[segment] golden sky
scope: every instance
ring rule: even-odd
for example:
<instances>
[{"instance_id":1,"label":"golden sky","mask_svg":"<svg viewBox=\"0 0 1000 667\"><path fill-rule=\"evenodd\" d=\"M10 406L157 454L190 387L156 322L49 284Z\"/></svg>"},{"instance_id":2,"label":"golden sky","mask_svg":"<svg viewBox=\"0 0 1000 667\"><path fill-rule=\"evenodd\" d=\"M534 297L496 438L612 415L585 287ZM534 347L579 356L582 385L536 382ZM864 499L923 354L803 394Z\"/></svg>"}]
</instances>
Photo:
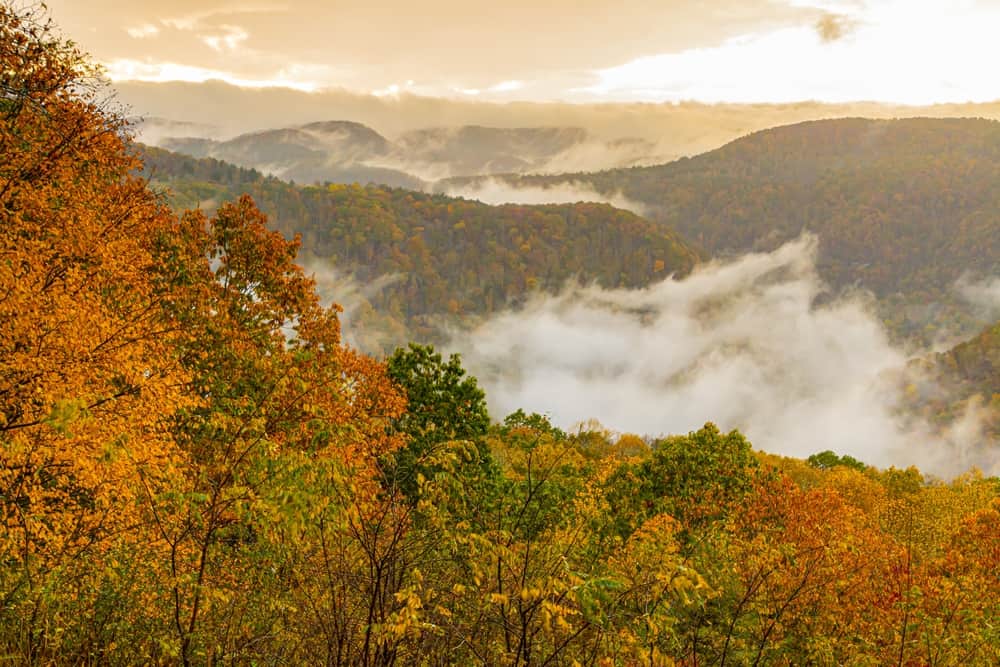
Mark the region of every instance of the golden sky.
<instances>
[{"instance_id":1,"label":"golden sky","mask_svg":"<svg viewBox=\"0 0 1000 667\"><path fill-rule=\"evenodd\" d=\"M247 87L287 87L310 91L332 87L387 96L406 94L485 100L776 102L811 100L838 102L866 100L906 104L1000 100L1000 79L993 70L1000 59L1000 0L489 0L363 1L305 0L47 0L53 17L65 33L105 65L113 81L200 81L216 79Z\"/></svg>"}]
</instances>

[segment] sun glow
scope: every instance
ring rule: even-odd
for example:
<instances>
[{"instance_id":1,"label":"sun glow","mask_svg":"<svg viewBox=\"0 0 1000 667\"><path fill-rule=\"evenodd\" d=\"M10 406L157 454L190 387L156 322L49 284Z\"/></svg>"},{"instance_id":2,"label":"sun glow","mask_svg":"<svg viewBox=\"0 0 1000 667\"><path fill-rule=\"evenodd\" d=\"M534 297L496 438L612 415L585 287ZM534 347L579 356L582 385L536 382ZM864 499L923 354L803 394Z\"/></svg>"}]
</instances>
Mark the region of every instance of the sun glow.
<instances>
[{"instance_id":1,"label":"sun glow","mask_svg":"<svg viewBox=\"0 0 1000 667\"><path fill-rule=\"evenodd\" d=\"M640 58L619 66L596 71L597 83L574 89L576 96L606 99L640 99L652 101L693 100L708 102L789 102L812 100L833 103L866 100L915 105L949 102L984 102L1000 98L1000 87L991 71L1000 57L1000 44L995 39L994 28L1000 21L1000 10L975 7L969 2L950 3L947 7L918 2L881 2L842 17L841 23L830 21L738 37L717 46Z\"/></svg>"},{"instance_id":2,"label":"sun glow","mask_svg":"<svg viewBox=\"0 0 1000 667\"><path fill-rule=\"evenodd\" d=\"M247 88L287 88L307 92L315 92L323 88L322 84L298 77L293 69L289 72L283 71L268 79L250 78L219 70L175 63L160 63L146 62L130 59L120 59L103 64L108 77L112 82L125 81L134 81L160 83L169 82L177 82L200 83L212 80L221 81L234 85Z\"/></svg>"}]
</instances>

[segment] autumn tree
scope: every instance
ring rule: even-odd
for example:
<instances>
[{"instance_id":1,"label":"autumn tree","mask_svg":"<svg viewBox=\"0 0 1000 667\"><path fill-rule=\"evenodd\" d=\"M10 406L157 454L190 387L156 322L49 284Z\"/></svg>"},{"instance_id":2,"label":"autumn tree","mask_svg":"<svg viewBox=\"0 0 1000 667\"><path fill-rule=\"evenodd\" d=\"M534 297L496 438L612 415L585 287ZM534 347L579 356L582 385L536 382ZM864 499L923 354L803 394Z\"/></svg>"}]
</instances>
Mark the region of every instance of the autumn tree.
<instances>
[{"instance_id":1,"label":"autumn tree","mask_svg":"<svg viewBox=\"0 0 1000 667\"><path fill-rule=\"evenodd\" d=\"M324 488L325 480L355 477L352 491L359 501L372 496L377 460L392 453L399 440L386 431L405 403L389 382L382 365L341 345L337 308L323 309L310 281L294 262L298 244L266 229L266 219L247 196L237 202L221 206L211 220L197 211L186 214L169 232L158 237L159 283L170 296L168 315L185 336L177 345L180 362L192 378L186 390L201 401L174 414L172 433L185 456L181 485L169 493L149 494L150 511L166 553L165 573L173 583L167 604L182 663L229 659L242 655L245 646L275 640L276 599L272 590L246 586L262 570L295 555L286 549L301 537L292 527L305 532L316 511L295 498L309 482ZM306 515L290 511L299 506Z\"/></svg>"},{"instance_id":2,"label":"autumn tree","mask_svg":"<svg viewBox=\"0 0 1000 667\"><path fill-rule=\"evenodd\" d=\"M141 467L167 465L175 455L164 416L185 403L178 389L185 377L168 348L176 332L160 316L164 298L152 281L151 236L169 224L170 216L144 182L130 175L138 163L127 150L125 121L110 105L98 71L69 41L63 40L38 6L0 5L0 564L0 618L6 651L30 662L80 650L84 661L97 628L112 622L117 612L100 610L101 579L109 550L137 531L136 501ZM52 634L54 627L70 628L74 631Z\"/></svg>"}]
</instances>

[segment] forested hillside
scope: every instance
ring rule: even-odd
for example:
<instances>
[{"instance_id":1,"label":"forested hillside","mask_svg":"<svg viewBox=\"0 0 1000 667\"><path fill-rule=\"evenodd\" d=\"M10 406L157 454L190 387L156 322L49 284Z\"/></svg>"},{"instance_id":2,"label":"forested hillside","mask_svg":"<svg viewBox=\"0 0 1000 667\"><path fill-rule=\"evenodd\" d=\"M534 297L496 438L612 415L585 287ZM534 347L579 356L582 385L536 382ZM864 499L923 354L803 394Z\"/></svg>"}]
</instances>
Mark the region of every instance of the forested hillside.
<instances>
[{"instance_id":1,"label":"forested hillside","mask_svg":"<svg viewBox=\"0 0 1000 667\"><path fill-rule=\"evenodd\" d=\"M306 262L322 261L366 284L390 276L389 284L367 298L377 313L407 327L412 335L426 340L447 316L484 315L518 303L534 290L556 291L572 278L609 287L638 286L672 275L687 275L699 258L674 232L626 211L596 203L538 206L490 206L473 201L378 186L298 186L211 159L198 160L153 148L145 148L146 171L155 185L170 190L173 204L180 208L202 205L210 209L219 202L248 192L270 217L271 225L289 237L301 234Z\"/></svg>"},{"instance_id":2,"label":"forested hillside","mask_svg":"<svg viewBox=\"0 0 1000 667\"><path fill-rule=\"evenodd\" d=\"M939 357L940 362L953 371L954 375L969 392L979 393L988 398L1000 394L1000 321L972 339L961 344Z\"/></svg>"},{"instance_id":3,"label":"forested hillside","mask_svg":"<svg viewBox=\"0 0 1000 667\"><path fill-rule=\"evenodd\" d=\"M715 256L752 250L770 250L808 230L818 235L820 242L818 269L833 287L859 285L874 292L889 308L884 311L894 329L907 332L942 319L941 303L955 302L950 288L963 273L979 277L1000 274L1000 137L1000 122L975 119L915 119L893 120L840 119L809 122L757 132L712 152L664 165L560 176L508 177L511 184L556 186L562 183L588 183L604 194L619 193L649 207L649 217L667 225Z\"/></svg>"}]
</instances>

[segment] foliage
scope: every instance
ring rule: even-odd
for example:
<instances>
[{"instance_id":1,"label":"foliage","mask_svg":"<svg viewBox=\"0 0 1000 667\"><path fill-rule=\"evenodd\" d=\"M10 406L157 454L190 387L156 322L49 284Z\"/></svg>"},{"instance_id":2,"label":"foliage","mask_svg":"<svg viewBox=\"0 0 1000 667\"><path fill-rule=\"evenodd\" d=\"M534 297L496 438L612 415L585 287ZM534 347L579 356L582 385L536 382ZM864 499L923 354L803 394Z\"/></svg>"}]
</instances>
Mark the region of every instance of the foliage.
<instances>
[{"instance_id":1,"label":"foliage","mask_svg":"<svg viewBox=\"0 0 1000 667\"><path fill-rule=\"evenodd\" d=\"M830 469L839 466L843 466L864 472L869 466L849 455L838 455L832 451L827 450L808 456L807 461L811 466L822 469Z\"/></svg>"},{"instance_id":2,"label":"foliage","mask_svg":"<svg viewBox=\"0 0 1000 667\"><path fill-rule=\"evenodd\" d=\"M419 476L430 477L435 469L427 462L434 458L436 446L455 440L470 440L477 451L477 464L487 467L491 466L491 457L483 441L490 424L484 393L478 386L475 378L466 376L458 355L451 355L446 363L432 347L412 343L406 348L398 348L387 361L387 372L390 379L404 391L409 409L394 422L393 430L406 438L406 446L395 452L385 476L409 497L417 496Z\"/></svg>"},{"instance_id":3,"label":"foliage","mask_svg":"<svg viewBox=\"0 0 1000 667\"><path fill-rule=\"evenodd\" d=\"M428 342L443 323L456 317L486 315L520 303L536 290L557 291L569 280L595 281L607 287L632 287L690 272L699 257L673 232L626 211L595 203L535 206L490 206L474 201L372 185L335 185L299 187L212 159L197 160L158 149L145 148L146 173L171 191L175 205L214 207L220 202L249 192L269 216L275 228L290 237L300 234L311 264L350 274L365 285L380 280L381 290L367 296L367 305L354 309L362 325L376 315L405 324L411 337ZM370 346L387 353L407 340L364 340Z\"/></svg>"},{"instance_id":4,"label":"foliage","mask_svg":"<svg viewBox=\"0 0 1000 667\"><path fill-rule=\"evenodd\" d=\"M636 463L625 462L609 480L614 516L624 537L645 517L666 513L678 519L684 528L697 527L725 517L752 487L758 465L749 442L737 431L723 435L714 424L708 423L701 429L686 436L673 436L654 443L651 455Z\"/></svg>"},{"instance_id":5,"label":"foliage","mask_svg":"<svg viewBox=\"0 0 1000 667\"><path fill-rule=\"evenodd\" d=\"M482 393L454 356L447 361L428 347L410 346L384 364L342 345L337 307L325 308L297 261L298 243L268 229L266 217L248 196L218 206L214 214L171 214L140 179L119 117L100 105L85 58L55 35L38 10L0 7L0 79L5 89L0 118L0 654L12 664L632 665L761 664L996 664L1000 657L1000 483L974 472L946 483L925 478L917 469L877 471L825 452L810 463L755 453L745 437L713 426L652 443L587 422L568 434L542 416L519 411L490 426ZM416 461L409 491L384 473L403 451Z\"/></svg>"}]
</instances>

